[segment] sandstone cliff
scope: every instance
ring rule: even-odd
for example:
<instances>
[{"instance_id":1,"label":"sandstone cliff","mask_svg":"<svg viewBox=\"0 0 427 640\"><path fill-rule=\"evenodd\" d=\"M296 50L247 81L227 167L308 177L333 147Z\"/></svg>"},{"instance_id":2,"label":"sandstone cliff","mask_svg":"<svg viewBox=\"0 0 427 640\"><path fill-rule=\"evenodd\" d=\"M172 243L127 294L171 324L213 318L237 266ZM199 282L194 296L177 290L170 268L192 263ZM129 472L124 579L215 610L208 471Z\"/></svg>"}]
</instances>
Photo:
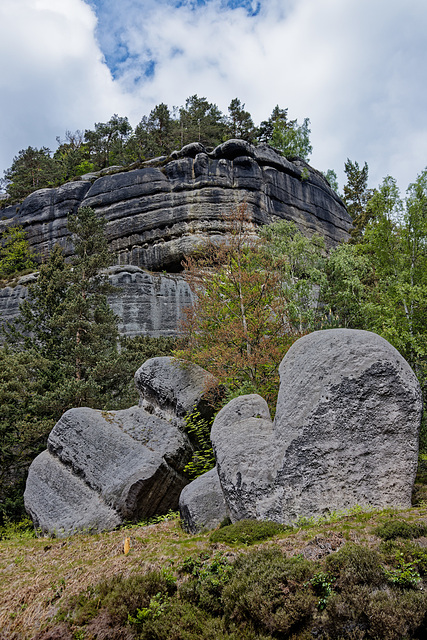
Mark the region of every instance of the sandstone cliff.
<instances>
[{"instance_id":1,"label":"sandstone cliff","mask_svg":"<svg viewBox=\"0 0 427 640\"><path fill-rule=\"evenodd\" d=\"M179 271L181 260L207 237L223 236L226 231L225 215L244 201L255 225L267 224L281 219L294 220L302 232L309 235L316 231L325 237L327 247L331 247L348 238L351 221L342 202L332 190L321 174L300 160L288 161L268 146L254 146L242 140L230 140L209 152L199 143L190 144L167 158L163 157L146 163L141 168L125 171L118 169L107 175L91 174L57 188L40 190L27 197L21 205L8 208L4 213L7 222L22 225L26 232L31 246L38 254L46 255L57 242L70 254L73 248L67 241L67 215L82 206L91 206L107 219L107 232L112 251L116 252L118 263L132 265L151 270Z\"/></svg>"},{"instance_id":2,"label":"sandstone cliff","mask_svg":"<svg viewBox=\"0 0 427 640\"><path fill-rule=\"evenodd\" d=\"M46 257L56 243L62 245L67 255L71 255L73 249L66 226L68 214L83 206L90 206L107 219L107 234L111 249L117 256L117 268L111 272L112 283L121 287L120 293L109 301L121 319L121 332L127 335L170 335L176 332L183 309L191 303L191 291L181 276L172 274L180 271L182 259L208 238L225 238L227 231L226 216L242 203L246 203L247 209L255 225L269 224L281 219L293 220L304 234L321 233L328 249L348 238L351 221L343 204L320 173L301 160L288 161L266 144L256 147L242 140L229 140L211 151L196 142L167 157L156 158L130 170L114 167L55 188L35 191L20 204L2 210L0 225L21 225L27 233L30 246L37 254ZM11 319L18 313L19 304L26 294L26 281L20 281L17 287L0 290L0 316L3 321ZM140 270L167 271L169 274L150 274Z\"/></svg>"}]
</instances>

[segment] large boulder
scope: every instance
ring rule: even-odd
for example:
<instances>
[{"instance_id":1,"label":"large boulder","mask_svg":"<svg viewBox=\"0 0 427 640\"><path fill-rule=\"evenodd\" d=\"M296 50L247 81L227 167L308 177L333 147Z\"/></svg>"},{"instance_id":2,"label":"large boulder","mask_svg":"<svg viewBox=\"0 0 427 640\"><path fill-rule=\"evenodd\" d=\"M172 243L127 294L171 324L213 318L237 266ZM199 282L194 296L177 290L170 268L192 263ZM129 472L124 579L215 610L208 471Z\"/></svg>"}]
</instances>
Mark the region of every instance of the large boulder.
<instances>
[{"instance_id":1,"label":"large boulder","mask_svg":"<svg viewBox=\"0 0 427 640\"><path fill-rule=\"evenodd\" d=\"M218 527L225 518L229 516L229 510L225 502L224 496L218 475L216 467L197 478L183 489L179 501L179 508L184 527L187 532L194 534L204 530L209 530Z\"/></svg>"},{"instance_id":2,"label":"large boulder","mask_svg":"<svg viewBox=\"0 0 427 640\"><path fill-rule=\"evenodd\" d=\"M48 450L37 457L30 467L24 498L26 507L36 527L49 534L66 535L82 530L91 531L110 529L127 520L143 519L178 507L179 495L188 481L183 472L193 453L192 444L183 429L185 417L194 407L201 406L208 412L208 403L203 401L205 394L215 385L215 379L201 368L190 364L183 365L172 357L150 359L136 372L135 379L140 396L140 405L119 411L102 411L86 408L71 409L64 414L55 426L48 438Z\"/></svg>"},{"instance_id":3,"label":"large boulder","mask_svg":"<svg viewBox=\"0 0 427 640\"><path fill-rule=\"evenodd\" d=\"M211 432L211 436L216 458L218 474L232 521L263 518L258 506L259 501L267 500L275 480L276 470L272 463L275 453L276 444L273 435L273 425L266 401L258 395L252 394L233 399L216 416Z\"/></svg>"},{"instance_id":4,"label":"large boulder","mask_svg":"<svg viewBox=\"0 0 427 640\"><path fill-rule=\"evenodd\" d=\"M347 329L337 329L312 333L300 339L293 345L280 365L280 384L274 428L276 440L280 445L277 485L278 498L271 510L271 515L283 521L293 520L300 515L321 514L358 505L371 505L378 508L395 507L409 507L417 467L422 403L421 390L415 374L399 352L384 339L374 333Z\"/></svg>"},{"instance_id":5,"label":"large boulder","mask_svg":"<svg viewBox=\"0 0 427 640\"><path fill-rule=\"evenodd\" d=\"M268 519L288 524L303 516L317 516L359 505L379 508L394 507L409 507L417 465L419 431L422 409L421 391L416 376L403 358L386 340L371 332L342 329L313 332L298 340L290 349L280 365L280 386L274 423L269 418L265 403L259 396L245 396L234 400L221 410L214 422L211 435L217 461L218 474L226 503L233 521L245 518Z\"/></svg>"}]
</instances>

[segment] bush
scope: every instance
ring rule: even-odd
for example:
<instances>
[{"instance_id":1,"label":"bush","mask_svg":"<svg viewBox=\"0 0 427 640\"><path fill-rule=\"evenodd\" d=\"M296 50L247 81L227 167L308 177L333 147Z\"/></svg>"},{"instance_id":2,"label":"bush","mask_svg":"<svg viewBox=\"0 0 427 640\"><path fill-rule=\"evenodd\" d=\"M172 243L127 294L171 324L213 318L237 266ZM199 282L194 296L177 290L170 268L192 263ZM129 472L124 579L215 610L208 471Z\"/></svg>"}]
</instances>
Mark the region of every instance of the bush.
<instances>
[{"instance_id":1,"label":"bush","mask_svg":"<svg viewBox=\"0 0 427 640\"><path fill-rule=\"evenodd\" d=\"M222 527L211 534L210 541L214 543L221 542L231 544L238 543L251 545L284 532L287 528L280 524L270 521L242 520L230 525Z\"/></svg>"},{"instance_id":2,"label":"bush","mask_svg":"<svg viewBox=\"0 0 427 640\"><path fill-rule=\"evenodd\" d=\"M212 558L206 559L202 556L186 559L181 567L181 571L189 573L194 577L182 585L180 589L180 596L184 599L195 604L202 609L209 612L214 615L221 615L223 611L221 596L224 588L228 582L232 573L232 566L225 556L221 554L217 554Z\"/></svg>"},{"instance_id":3,"label":"bush","mask_svg":"<svg viewBox=\"0 0 427 640\"><path fill-rule=\"evenodd\" d=\"M311 621L317 609L318 599L307 582L314 576L317 568L315 564L299 556L287 558L278 550L261 550L240 556L234 564L232 577L224 589L222 596L227 620L236 623L252 625L257 631L283 637L301 630Z\"/></svg>"},{"instance_id":4,"label":"bush","mask_svg":"<svg viewBox=\"0 0 427 640\"><path fill-rule=\"evenodd\" d=\"M352 588L355 585L362 585L366 584L374 586L378 586L385 582L385 576L380 554L373 550L353 544L347 544L335 553L330 555L326 559L326 567L337 579L337 586L348 585Z\"/></svg>"},{"instance_id":5,"label":"bush","mask_svg":"<svg viewBox=\"0 0 427 640\"><path fill-rule=\"evenodd\" d=\"M132 576L128 578L119 575L109 580L104 581L95 587L91 587L71 601L71 609L73 609L72 620L75 624L80 625L86 624L96 616L102 610L106 610L114 624L120 623L124 624L128 622L128 615L136 616L138 609L149 608L152 600L158 594L164 597L171 596L176 590L176 585L164 573L154 571L146 574Z\"/></svg>"},{"instance_id":6,"label":"bush","mask_svg":"<svg viewBox=\"0 0 427 640\"><path fill-rule=\"evenodd\" d=\"M392 520L377 527L374 532L378 536L384 540L392 540L398 538L411 539L420 537L426 535L427 531L427 525L422 522L408 522L401 520Z\"/></svg>"}]
</instances>

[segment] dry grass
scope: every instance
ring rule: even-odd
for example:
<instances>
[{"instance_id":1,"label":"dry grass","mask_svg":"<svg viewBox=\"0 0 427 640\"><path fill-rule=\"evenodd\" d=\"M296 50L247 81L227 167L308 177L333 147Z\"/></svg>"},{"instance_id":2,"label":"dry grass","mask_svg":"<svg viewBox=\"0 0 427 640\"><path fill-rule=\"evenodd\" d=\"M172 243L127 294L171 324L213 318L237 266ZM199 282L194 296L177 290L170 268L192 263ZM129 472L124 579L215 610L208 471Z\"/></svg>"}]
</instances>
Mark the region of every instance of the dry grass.
<instances>
[{"instance_id":1,"label":"dry grass","mask_svg":"<svg viewBox=\"0 0 427 640\"><path fill-rule=\"evenodd\" d=\"M119 574L127 577L134 572L142 573L152 569L168 568L172 570L188 556L205 551L213 552L219 549L230 549L225 544L210 544L208 534L191 536L182 530L178 520L170 520L155 525L143 526L95 535L77 535L67 539L33 538L18 537L0 542L0 640L29 640L53 618L70 597L103 580ZM379 546L380 540L372 533L376 526L396 516L410 520L427 520L427 509L425 505L402 512L389 510L381 513L374 512L342 517L336 521L305 525L289 533L285 533L257 546L277 545L289 556L301 553L309 559L318 559L339 548L348 540L374 548ZM124 543L127 536L132 540L129 555L124 555ZM245 552L245 547L240 545L239 552Z\"/></svg>"},{"instance_id":2,"label":"dry grass","mask_svg":"<svg viewBox=\"0 0 427 640\"><path fill-rule=\"evenodd\" d=\"M15 633L17 638L31 638L50 619L54 616L69 597L100 581L118 574L128 576L133 572L143 572L177 562L190 553L208 546L207 536L200 538L189 536L183 532L177 521L169 521L160 524L117 531L96 535L77 535L66 540L45 538L33 539L13 539L0 542L0 626L5 638L13 638ZM125 537L131 537L131 549L128 555L123 554Z\"/></svg>"}]
</instances>

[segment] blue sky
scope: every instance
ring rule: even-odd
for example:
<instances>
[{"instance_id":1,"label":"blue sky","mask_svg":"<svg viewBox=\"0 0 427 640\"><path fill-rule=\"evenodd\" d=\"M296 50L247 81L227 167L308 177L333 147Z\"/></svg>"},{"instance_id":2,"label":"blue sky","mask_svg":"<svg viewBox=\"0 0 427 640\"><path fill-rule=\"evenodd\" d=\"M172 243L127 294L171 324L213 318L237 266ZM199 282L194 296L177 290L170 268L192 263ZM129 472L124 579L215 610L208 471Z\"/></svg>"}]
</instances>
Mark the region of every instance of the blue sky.
<instances>
[{"instance_id":1,"label":"blue sky","mask_svg":"<svg viewBox=\"0 0 427 640\"><path fill-rule=\"evenodd\" d=\"M269 116L275 105L289 109L290 118L310 118L313 149L311 164L319 170L336 169L341 187L344 181L343 169L346 158L369 163L371 186L377 186L386 174L395 176L403 190L427 164L427 44L427 2L421 0L123 0L2 0L0 4L0 51L3 62L0 78L0 176L20 150L30 145L56 148L56 136L64 137L66 130L92 128L95 122L107 121L113 113L128 116L133 126L157 104L165 101L170 107L183 105L188 96L198 94L217 104L224 113L233 97L239 97L258 124Z\"/></svg>"}]
</instances>

